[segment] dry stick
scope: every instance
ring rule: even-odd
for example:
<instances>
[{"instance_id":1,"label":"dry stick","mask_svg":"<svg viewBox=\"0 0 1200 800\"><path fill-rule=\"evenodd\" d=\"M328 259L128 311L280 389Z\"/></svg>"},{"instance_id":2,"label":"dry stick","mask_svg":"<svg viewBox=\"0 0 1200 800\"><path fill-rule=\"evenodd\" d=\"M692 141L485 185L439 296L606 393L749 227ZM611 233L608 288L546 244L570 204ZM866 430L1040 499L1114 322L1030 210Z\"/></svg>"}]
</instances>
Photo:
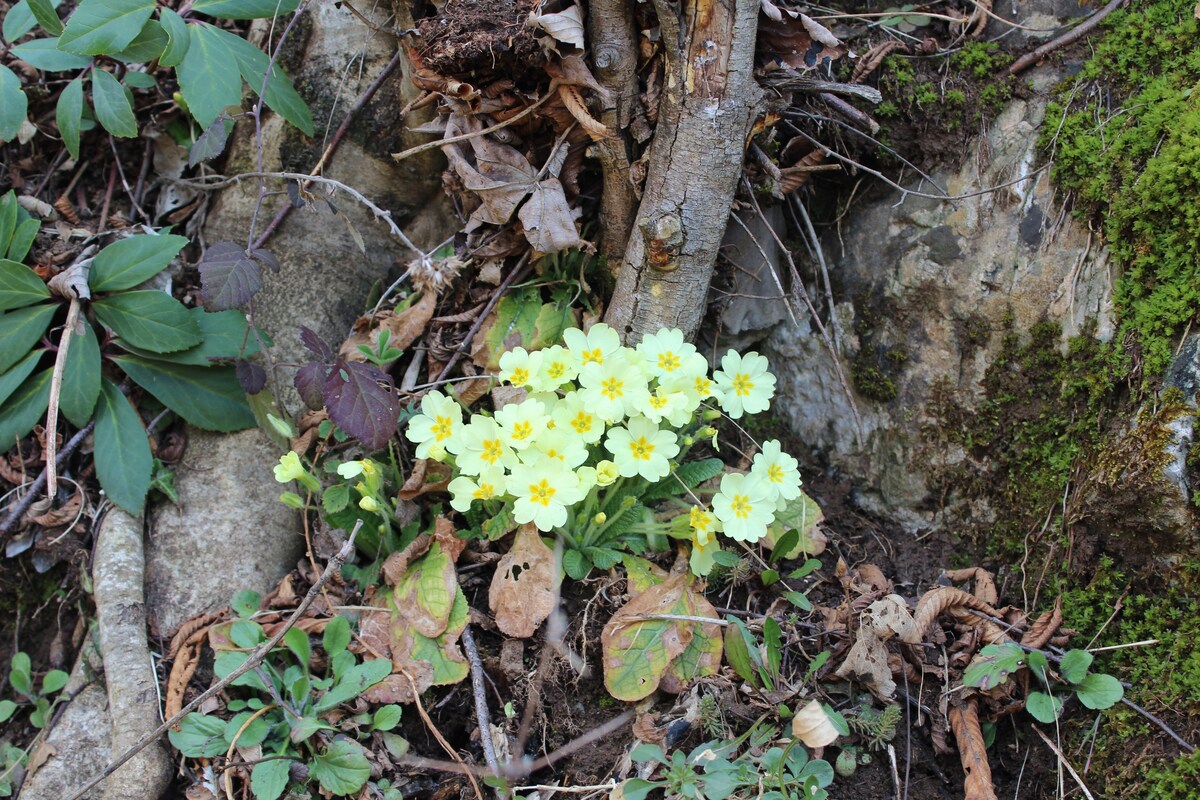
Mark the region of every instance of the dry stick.
<instances>
[{"instance_id":1,"label":"dry stick","mask_svg":"<svg viewBox=\"0 0 1200 800\"><path fill-rule=\"evenodd\" d=\"M1052 750L1057 757L1061 765L1065 767L1083 793L1087 800L1095 800L1094 796L1090 792L1081 777L1070 763L1062 752L1046 735L1037 725L1033 725L1033 729L1047 746Z\"/></svg>"},{"instance_id":2,"label":"dry stick","mask_svg":"<svg viewBox=\"0 0 1200 800\"><path fill-rule=\"evenodd\" d=\"M8 517L0 526L0 535L8 534L32 504L35 498L46 483L48 471L45 467L42 472L29 488L27 492L17 503ZM57 453L56 466L61 467L71 455L93 431L95 424L94 418L82 429L75 434Z\"/></svg>"},{"instance_id":3,"label":"dry stick","mask_svg":"<svg viewBox=\"0 0 1200 800\"><path fill-rule=\"evenodd\" d=\"M487 701L483 667L469 623L463 630L461 637L470 667L472 688L474 696L475 711L480 732L480 739L486 762L496 775L500 776L500 767L491 733L490 713Z\"/></svg>"},{"instance_id":4,"label":"dry stick","mask_svg":"<svg viewBox=\"0 0 1200 800\"><path fill-rule=\"evenodd\" d=\"M1050 53L1074 42L1081 38L1092 30L1111 13L1128 1L1126 0L1111 0L1108 4L1095 13L1080 25L1071 31L1046 43L1032 52L1024 55L1007 68L1002 75L1014 76L1020 73L1032 66Z\"/></svg>"},{"instance_id":5,"label":"dry stick","mask_svg":"<svg viewBox=\"0 0 1200 800\"><path fill-rule=\"evenodd\" d=\"M494 132L514 124L527 116L557 94L556 90L549 92L537 101L514 116L492 126L480 130L429 142L392 154L392 158L399 161L429 150L464 141Z\"/></svg>"},{"instance_id":6,"label":"dry stick","mask_svg":"<svg viewBox=\"0 0 1200 800\"><path fill-rule=\"evenodd\" d=\"M324 167L337 150L357 114L366 106L403 60L403 52L399 50L371 84L347 112L343 120L323 152L317 164L311 171L315 176L321 174ZM295 206L288 199L252 245L252 249L262 248ZM300 188L307 188L307 180Z\"/></svg>"},{"instance_id":7,"label":"dry stick","mask_svg":"<svg viewBox=\"0 0 1200 800\"><path fill-rule=\"evenodd\" d=\"M46 494L52 505L57 492L58 479L56 461L57 422L62 381L74 328L78 320L81 304L78 297L71 297L65 325L60 340L51 378L45 433L45 442L47 485Z\"/></svg>"},{"instance_id":8,"label":"dry stick","mask_svg":"<svg viewBox=\"0 0 1200 800\"><path fill-rule=\"evenodd\" d=\"M812 248L822 274L824 291L829 309L831 327L835 346L841 353L843 337L840 323L837 316L832 290L831 281L824 253L817 233L805 206L794 192L791 196L791 205L803 222L805 231L812 244Z\"/></svg>"},{"instance_id":9,"label":"dry stick","mask_svg":"<svg viewBox=\"0 0 1200 800\"><path fill-rule=\"evenodd\" d=\"M103 781L149 744L160 737L202 703L222 691L235 680L258 666L270 651L278 645L285 635L299 620L311 605L325 584L351 554L357 534L362 525L362 520L358 520L345 543L327 564L324 570L297 607L273 636L253 651L244 663L195 698L122 755L101 773L71 795L67 800L78 800Z\"/></svg>"}]
</instances>

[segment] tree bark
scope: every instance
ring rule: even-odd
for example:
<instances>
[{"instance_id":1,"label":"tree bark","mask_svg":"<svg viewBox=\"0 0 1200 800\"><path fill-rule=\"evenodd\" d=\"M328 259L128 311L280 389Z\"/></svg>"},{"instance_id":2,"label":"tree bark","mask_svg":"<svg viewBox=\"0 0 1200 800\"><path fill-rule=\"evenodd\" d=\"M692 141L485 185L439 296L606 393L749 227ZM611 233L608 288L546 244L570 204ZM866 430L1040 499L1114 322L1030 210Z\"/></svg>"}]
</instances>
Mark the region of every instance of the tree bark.
<instances>
[{"instance_id":1,"label":"tree bark","mask_svg":"<svg viewBox=\"0 0 1200 800\"><path fill-rule=\"evenodd\" d=\"M709 283L742 166L746 139L763 94L752 74L759 0L684 0L679 6L667 0L655 0L667 64L655 135L651 147L648 176L605 320L630 341L664 326L680 328L690 338L702 320Z\"/></svg>"}]
</instances>

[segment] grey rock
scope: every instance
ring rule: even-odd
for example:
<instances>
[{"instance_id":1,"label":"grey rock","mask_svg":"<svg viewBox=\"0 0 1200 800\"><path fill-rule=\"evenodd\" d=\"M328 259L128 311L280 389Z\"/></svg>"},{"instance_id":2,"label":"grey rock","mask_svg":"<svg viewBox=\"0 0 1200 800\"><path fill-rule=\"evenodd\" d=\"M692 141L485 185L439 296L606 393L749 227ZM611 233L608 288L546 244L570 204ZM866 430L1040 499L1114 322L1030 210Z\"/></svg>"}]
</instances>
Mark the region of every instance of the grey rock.
<instances>
[{"instance_id":1,"label":"grey rock","mask_svg":"<svg viewBox=\"0 0 1200 800\"><path fill-rule=\"evenodd\" d=\"M723 254L734 266L734 292L721 314L721 346L739 349L747 342L759 339L766 330L790 317L780 286L786 284L787 266L768 224L780 232L785 229L783 208L777 206L764 211L765 220L756 214L739 213L744 226L733 221L727 227L721 250Z\"/></svg>"}]
</instances>

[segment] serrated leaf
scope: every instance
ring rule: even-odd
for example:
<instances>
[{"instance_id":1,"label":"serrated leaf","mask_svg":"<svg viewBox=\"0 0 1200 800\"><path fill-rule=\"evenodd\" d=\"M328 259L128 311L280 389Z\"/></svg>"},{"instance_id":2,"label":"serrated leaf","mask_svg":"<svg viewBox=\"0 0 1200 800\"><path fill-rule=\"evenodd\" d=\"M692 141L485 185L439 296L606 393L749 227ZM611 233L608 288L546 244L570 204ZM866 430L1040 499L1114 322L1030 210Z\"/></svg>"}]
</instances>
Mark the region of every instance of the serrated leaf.
<instances>
[{"instance_id":1,"label":"serrated leaf","mask_svg":"<svg viewBox=\"0 0 1200 800\"><path fill-rule=\"evenodd\" d=\"M152 360L130 355L117 357L113 359L133 380L152 394L161 402L193 425L209 430L227 432L253 427L256 423L232 369L227 367L213 367L203 368Z\"/></svg>"},{"instance_id":2,"label":"serrated leaf","mask_svg":"<svg viewBox=\"0 0 1200 800\"><path fill-rule=\"evenodd\" d=\"M1000 645L987 645L978 653L964 671L963 680L964 686L980 688L986 691L1005 682L1010 674L1025 666L1025 652L1013 642Z\"/></svg>"},{"instance_id":3,"label":"serrated leaf","mask_svg":"<svg viewBox=\"0 0 1200 800\"><path fill-rule=\"evenodd\" d=\"M336 513L345 509L349 503L349 487L345 484L335 484L324 489L322 496L322 505L325 511L329 513Z\"/></svg>"},{"instance_id":4,"label":"serrated leaf","mask_svg":"<svg viewBox=\"0 0 1200 800\"><path fill-rule=\"evenodd\" d=\"M33 40L13 47L10 52L22 60L40 70L53 72L82 69L88 67L92 61L91 57L64 52L58 48L58 37L52 37Z\"/></svg>"},{"instance_id":5,"label":"serrated leaf","mask_svg":"<svg viewBox=\"0 0 1200 800\"><path fill-rule=\"evenodd\" d=\"M165 354L161 354L134 347L125 342L118 343L135 355L156 360L170 361L175 364L203 367L214 366L214 360L233 360L241 355L250 356L260 351L256 337L246 332L248 324L245 314L238 310L210 312L197 308L187 309L200 330L202 338L200 344L188 349ZM240 351L245 342L245 352Z\"/></svg>"},{"instance_id":6,"label":"serrated leaf","mask_svg":"<svg viewBox=\"0 0 1200 800\"><path fill-rule=\"evenodd\" d=\"M313 120L308 105L297 93L290 79L278 64L273 65L270 76L266 81L264 93L264 79L271 61L268 56L247 40L226 31L214 28L236 60L241 75L255 95L262 94L266 105L310 137L314 132ZM240 5L242 0L236 0Z\"/></svg>"},{"instance_id":7,"label":"serrated leaf","mask_svg":"<svg viewBox=\"0 0 1200 800\"><path fill-rule=\"evenodd\" d=\"M129 289L141 284L168 267L171 261L189 241L185 236L165 235L141 235L125 238L106 247L97 254L92 264L88 283L93 290L99 292L111 292Z\"/></svg>"},{"instance_id":8,"label":"serrated leaf","mask_svg":"<svg viewBox=\"0 0 1200 800\"><path fill-rule=\"evenodd\" d=\"M174 11L168 8L161 8L159 14L159 20L168 39L167 45L159 59L160 66L177 66L183 59L187 52L190 42L190 33L184 20Z\"/></svg>"},{"instance_id":9,"label":"serrated leaf","mask_svg":"<svg viewBox=\"0 0 1200 800\"><path fill-rule=\"evenodd\" d=\"M1069 683L1080 683L1086 675L1094 657L1088 651L1075 649L1067 652L1062 658L1059 666L1060 674Z\"/></svg>"},{"instance_id":10,"label":"serrated leaf","mask_svg":"<svg viewBox=\"0 0 1200 800\"><path fill-rule=\"evenodd\" d=\"M1113 676L1101 673L1089 673L1073 687L1081 703L1087 708L1094 710L1100 710L1109 708L1121 700L1123 696L1123 688L1120 682Z\"/></svg>"},{"instance_id":11,"label":"serrated leaf","mask_svg":"<svg viewBox=\"0 0 1200 800\"><path fill-rule=\"evenodd\" d=\"M334 795L352 795L358 792L370 777L370 764L359 745L349 740L341 739L332 742L325 751L314 756L310 764L310 777L318 782L322 788Z\"/></svg>"},{"instance_id":12,"label":"serrated leaf","mask_svg":"<svg viewBox=\"0 0 1200 800\"><path fill-rule=\"evenodd\" d=\"M142 422L120 389L108 380L104 380L95 410L95 447L94 454L97 476L108 497L117 505L132 515L139 515L143 511L146 495L150 487L153 459Z\"/></svg>"},{"instance_id":13,"label":"serrated leaf","mask_svg":"<svg viewBox=\"0 0 1200 800\"><path fill-rule=\"evenodd\" d=\"M78 427L83 427L91 419L101 388L101 372L102 364L100 350L94 327L84 320L81 325L83 335L73 334L67 354L60 395L59 407L64 416Z\"/></svg>"},{"instance_id":14,"label":"serrated leaf","mask_svg":"<svg viewBox=\"0 0 1200 800\"><path fill-rule=\"evenodd\" d=\"M228 106L240 106L242 101L242 78L236 60L215 28L203 23L189 23L189 45L176 71L182 93L193 115L202 127L207 128Z\"/></svg>"},{"instance_id":15,"label":"serrated leaf","mask_svg":"<svg viewBox=\"0 0 1200 800\"><path fill-rule=\"evenodd\" d=\"M239 384L245 393L249 395L257 394L262 391L265 386L267 376L264 368L257 364L240 358L234 364L236 376Z\"/></svg>"},{"instance_id":16,"label":"serrated leaf","mask_svg":"<svg viewBox=\"0 0 1200 800\"><path fill-rule=\"evenodd\" d=\"M581 580L586 577L592 566L591 561L582 553L578 550L573 549L569 549L563 552L562 562L564 570L568 576L574 580Z\"/></svg>"},{"instance_id":17,"label":"serrated leaf","mask_svg":"<svg viewBox=\"0 0 1200 800\"><path fill-rule=\"evenodd\" d=\"M56 13L54 5L48 0L27 0L30 11L44 30L52 37L58 37L63 31L64 27L61 20Z\"/></svg>"},{"instance_id":18,"label":"serrated leaf","mask_svg":"<svg viewBox=\"0 0 1200 800\"><path fill-rule=\"evenodd\" d=\"M225 310L238 308L249 302L262 287L261 268L258 262L248 256L243 248L233 242L218 242L208 248L198 264L201 281L201 293L205 307L211 310Z\"/></svg>"},{"instance_id":19,"label":"serrated leaf","mask_svg":"<svg viewBox=\"0 0 1200 800\"><path fill-rule=\"evenodd\" d=\"M1043 723L1048 724L1052 723L1057 719L1063 708L1063 702L1058 698L1039 691L1030 692L1026 700L1026 709L1034 718Z\"/></svg>"},{"instance_id":20,"label":"serrated leaf","mask_svg":"<svg viewBox=\"0 0 1200 800\"><path fill-rule=\"evenodd\" d=\"M35 219L27 219L18 224L10 240L7 255L8 259L19 263L23 261L29 250L40 228L40 222Z\"/></svg>"},{"instance_id":21,"label":"serrated leaf","mask_svg":"<svg viewBox=\"0 0 1200 800\"><path fill-rule=\"evenodd\" d=\"M193 143L188 152L188 165L193 166L219 156L225 149L229 134L233 127L231 120L224 114L220 114Z\"/></svg>"},{"instance_id":22,"label":"serrated leaf","mask_svg":"<svg viewBox=\"0 0 1200 800\"><path fill-rule=\"evenodd\" d=\"M46 303L3 313L0 317L0 342L4 343L0 350L0 373L5 372L28 353L45 333L59 305Z\"/></svg>"},{"instance_id":23,"label":"serrated leaf","mask_svg":"<svg viewBox=\"0 0 1200 800\"><path fill-rule=\"evenodd\" d=\"M7 371L0 375L0 409L5 402L25 381L37 365L44 351L40 349L29 352L24 359ZM4 442L0 442L1 447Z\"/></svg>"},{"instance_id":24,"label":"serrated leaf","mask_svg":"<svg viewBox=\"0 0 1200 800\"><path fill-rule=\"evenodd\" d=\"M112 74L100 69L92 69L92 101L97 121L112 135L121 138L135 138L138 134L138 127L126 90Z\"/></svg>"},{"instance_id":25,"label":"serrated leaf","mask_svg":"<svg viewBox=\"0 0 1200 800\"><path fill-rule=\"evenodd\" d=\"M47 410L49 395L49 387L52 370L48 368L40 373L27 380L13 393L0 411L0 445L7 449L12 447L23 437L30 432Z\"/></svg>"},{"instance_id":26,"label":"serrated leaf","mask_svg":"<svg viewBox=\"0 0 1200 800\"><path fill-rule=\"evenodd\" d=\"M280 758L272 760L261 761L253 766L251 770L251 792L256 800L277 800L287 788L290 778L290 768L294 761L284 758Z\"/></svg>"},{"instance_id":27,"label":"serrated leaf","mask_svg":"<svg viewBox=\"0 0 1200 800\"><path fill-rule=\"evenodd\" d=\"M81 78L75 78L67 86L60 95L56 108L56 123L64 144L73 159L78 159L80 151L80 136L84 106L83 85Z\"/></svg>"},{"instance_id":28,"label":"serrated leaf","mask_svg":"<svg viewBox=\"0 0 1200 800\"><path fill-rule=\"evenodd\" d=\"M702 483L722 473L725 467L724 463L719 457L697 461L690 461L679 466L675 471L675 475L667 477L649 487L641 496L642 501L650 501L678 495L685 491L680 481L689 489L693 489Z\"/></svg>"},{"instance_id":29,"label":"serrated leaf","mask_svg":"<svg viewBox=\"0 0 1200 800\"><path fill-rule=\"evenodd\" d=\"M160 23L150 18L145 24L133 41L119 52L111 54L112 58L128 64L145 64L158 58L164 51L168 43L168 38Z\"/></svg>"},{"instance_id":30,"label":"serrated leaf","mask_svg":"<svg viewBox=\"0 0 1200 800\"><path fill-rule=\"evenodd\" d=\"M28 99L22 87L20 79L7 67L0 65L0 141L6 142L14 140L26 118L28 107Z\"/></svg>"},{"instance_id":31,"label":"serrated leaf","mask_svg":"<svg viewBox=\"0 0 1200 800\"><path fill-rule=\"evenodd\" d=\"M168 353L188 349L202 342L200 329L186 307L169 295L155 290L126 291L94 301L92 307L100 321L115 332L121 339L136 347L156 353Z\"/></svg>"},{"instance_id":32,"label":"serrated leaf","mask_svg":"<svg viewBox=\"0 0 1200 800\"><path fill-rule=\"evenodd\" d=\"M192 10L211 16L229 19L245 19L268 18L292 13L299 4L299 0L198 0L192 5Z\"/></svg>"},{"instance_id":33,"label":"serrated leaf","mask_svg":"<svg viewBox=\"0 0 1200 800\"><path fill-rule=\"evenodd\" d=\"M350 362L339 358L330 370L322 389L322 394L330 419L348 434L358 439L372 450L383 448L396 433L400 406L391 377L375 366L359 362Z\"/></svg>"},{"instance_id":34,"label":"serrated leaf","mask_svg":"<svg viewBox=\"0 0 1200 800\"><path fill-rule=\"evenodd\" d=\"M6 259L0 259L0 311L6 311L32 305L50 297L50 291L44 282L28 266Z\"/></svg>"},{"instance_id":35,"label":"serrated leaf","mask_svg":"<svg viewBox=\"0 0 1200 800\"><path fill-rule=\"evenodd\" d=\"M60 49L70 52L94 55L119 52L129 45L143 28L155 6L155 0L83 0L70 17L60 37Z\"/></svg>"},{"instance_id":36,"label":"serrated leaf","mask_svg":"<svg viewBox=\"0 0 1200 800\"><path fill-rule=\"evenodd\" d=\"M314 361L306 364L299 368L293 378L293 384L308 408L312 410L318 410L324 407L323 388L330 368L322 363Z\"/></svg>"},{"instance_id":37,"label":"serrated leaf","mask_svg":"<svg viewBox=\"0 0 1200 800\"><path fill-rule=\"evenodd\" d=\"M168 730L168 737L172 745L185 756L191 758L209 758L226 753L228 746L224 739L225 721L213 716L194 712L184 717L177 729Z\"/></svg>"}]
</instances>

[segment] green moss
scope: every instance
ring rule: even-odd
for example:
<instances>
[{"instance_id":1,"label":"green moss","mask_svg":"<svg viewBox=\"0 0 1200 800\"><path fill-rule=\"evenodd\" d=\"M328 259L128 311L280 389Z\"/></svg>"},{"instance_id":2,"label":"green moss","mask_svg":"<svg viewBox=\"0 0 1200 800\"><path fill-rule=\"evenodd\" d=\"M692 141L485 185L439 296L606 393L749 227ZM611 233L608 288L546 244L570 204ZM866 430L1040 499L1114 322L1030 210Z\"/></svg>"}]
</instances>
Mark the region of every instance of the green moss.
<instances>
[{"instance_id":1,"label":"green moss","mask_svg":"<svg viewBox=\"0 0 1200 800\"><path fill-rule=\"evenodd\" d=\"M953 54L951 62L954 67L969 73L980 79L988 78L1007 66L1013 61L1012 57L1001 51L998 44L991 42L967 42L960 50Z\"/></svg>"},{"instance_id":2,"label":"green moss","mask_svg":"<svg viewBox=\"0 0 1200 800\"><path fill-rule=\"evenodd\" d=\"M1099 40L1079 76L1061 89L1061 100L1049 108L1041 144L1054 160L1053 176L1059 185L1076 193L1081 213L1101 217L1107 242L1124 271L1114 286L1114 298L1121 325L1120 341L1131 335L1140 347L1146 376L1158 377L1171 360L1173 341L1195 317L1200 304L1200 106L1192 94L1200 77L1200 50L1195 47L1198 30L1191 0L1145 0L1112 14L1104 23L1108 33Z\"/></svg>"},{"instance_id":3,"label":"green moss","mask_svg":"<svg viewBox=\"0 0 1200 800\"><path fill-rule=\"evenodd\" d=\"M1196 787L1200 785L1200 751L1189 756L1181 757L1165 767L1154 768L1148 771L1141 788L1140 796L1146 800L1193 800L1196 795Z\"/></svg>"}]
</instances>

